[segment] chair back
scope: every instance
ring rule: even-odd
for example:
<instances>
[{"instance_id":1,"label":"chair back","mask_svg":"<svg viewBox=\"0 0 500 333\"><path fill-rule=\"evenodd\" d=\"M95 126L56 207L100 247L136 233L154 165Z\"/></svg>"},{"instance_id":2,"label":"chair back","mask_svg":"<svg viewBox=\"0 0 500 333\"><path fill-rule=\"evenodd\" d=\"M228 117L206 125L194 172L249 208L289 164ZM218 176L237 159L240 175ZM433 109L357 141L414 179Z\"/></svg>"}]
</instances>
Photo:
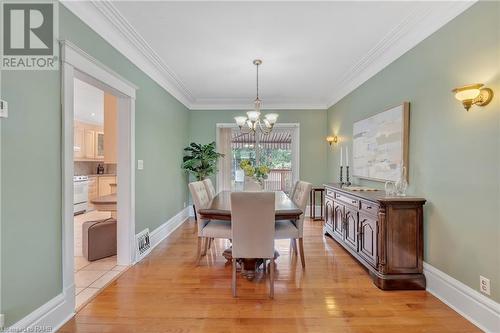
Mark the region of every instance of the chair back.
<instances>
[{"instance_id":1,"label":"chair back","mask_svg":"<svg viewBox=\"0 0 500 333\"><path fill-rule=\"evenodd\" d=\"M296 181L293 186L290 192L289 197L292 198L294 197L292 196L294 196L297 185L299 182L300 181Z\"/></svg>"},{"instance_id":2,"label":"chair back","mask_svg":"<svg viewBox=\"0 0 500 333\"><path fill-rule=\"evenodd\" d=\"M275 192L235 192L231 194L231 215L232 237L232 254L233 258L274 258L275 216Z\"/></svg>"},{"instance_id":3,"label":"chair back","mask_svg":"<svg viewBox=\"0 0 500 333\"><path fill-rule=\"evenodd\" d=\"M196 212L198 228L198 232L200 235L204 227L208 222L208 220L204 220L200 217L199 210L205 208L207 208L211 201L208 195L205 185L202 181L195 181L197 182L192 182L188 184L190 192L192 197Z\"/></svg>"},{"instance_id":4,"label":"chair back","mask_svg":"<svg viewBox=\"0 0 500 333\"><path fill-rule=\"evenodd\" d=\"M297 227L299 231L299 236L302 237L303 235L303 223L307 204L310 192L312 188L312 184L307 182L301 181L297 181L295 188L294 193L291 199L297 207L303 211L303 213L300 217L298 221L295 222Z\"/></svg>"},{"instance_id":5,"label":"chair back","mask_svg":"<svg viewBox=\"0 0 500 333\"><path fill-rule=\"evenodd\" d=\"M203 181L203 182L206 188L206 190L210 200L211 200L215 197L216 193L216 191L211 180L208 178L204 180Z\"/></svg>"}]
</instances>

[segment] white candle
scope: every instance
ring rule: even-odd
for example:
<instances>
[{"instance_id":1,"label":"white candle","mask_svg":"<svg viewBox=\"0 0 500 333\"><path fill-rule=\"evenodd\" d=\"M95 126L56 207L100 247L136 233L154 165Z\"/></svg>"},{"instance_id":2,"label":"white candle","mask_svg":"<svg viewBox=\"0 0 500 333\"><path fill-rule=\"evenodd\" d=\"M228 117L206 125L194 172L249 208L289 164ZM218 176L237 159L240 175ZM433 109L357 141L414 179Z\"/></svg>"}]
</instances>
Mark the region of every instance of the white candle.
<instances>
[{"instance_id":1,"label":"white candle","mask_svg":"<svg viewBox=\"0 0 500 333\"><path fill-rule=\"evenodd\" d=\"M346 147L346 166L349 166L349 158L348 147Z\"/></svg>"},{"instance_id":2,"label":"white candle","mask_svg":"<svg viewBox=\"0 0 500 333\"><path fill-rule=\"evenodd\" d=\"M343 147L339 147L341 148L340 151L340 166L343 166Z\"/></svg>"}]
</instances>

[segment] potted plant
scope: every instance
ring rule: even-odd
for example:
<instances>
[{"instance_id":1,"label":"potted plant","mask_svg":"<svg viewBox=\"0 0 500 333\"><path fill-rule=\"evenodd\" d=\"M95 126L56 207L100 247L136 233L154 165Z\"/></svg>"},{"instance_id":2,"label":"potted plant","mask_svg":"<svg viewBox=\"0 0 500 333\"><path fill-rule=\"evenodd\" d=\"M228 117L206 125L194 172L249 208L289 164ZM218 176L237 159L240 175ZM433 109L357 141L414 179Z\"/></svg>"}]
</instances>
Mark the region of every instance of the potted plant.
<instances>
[{"instance_id":1,"label":"potted plant","mask_svg":"<svg viewBox=\"0 0 500 333\"><path fill-rule=\"evenodd\" d=\"M244 186L245 190L261 190L264 184L264 180L268 178L269 168L268 166L264 165L257 166L253 166L250 160L242 160L240 163L240 168L244 171L245 175L245 181Z\"/></svg>"},{"instance_id":2,"label":"potted plant","mask_svg":"<svg viewBox=\"0 0 500 333\"><path fill-rule=\"evenodd\" d=\"M215 142L212 142L208 144L198 144L193 142L183 150L187 153L183 158L182 168L187 172L195 176L196 180L201 181L214 174L217 172L217 162L219 158L224 156L224 155L216 151Z\"/></svg>"}]
</instances>

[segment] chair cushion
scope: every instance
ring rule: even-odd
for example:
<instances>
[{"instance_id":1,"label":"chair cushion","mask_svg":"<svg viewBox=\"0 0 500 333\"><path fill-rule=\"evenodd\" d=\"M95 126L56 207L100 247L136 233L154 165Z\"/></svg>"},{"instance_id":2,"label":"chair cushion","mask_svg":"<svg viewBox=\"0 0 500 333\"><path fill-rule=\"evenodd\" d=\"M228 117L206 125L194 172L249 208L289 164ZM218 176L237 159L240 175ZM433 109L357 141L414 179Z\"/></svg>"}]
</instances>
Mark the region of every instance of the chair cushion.
<instances>
[{"instance_id":1,"label":"chair cushion","mask_svg":"<svg viewBox=\"0 0 500 333\"><path fill-rule=\"evenodd\" d=\"M231 237L231 222L227 221L211 220L206 224L201 233L201 236L204 237L219 238L223 238L230 239Z\"/></svg>"},{"instance_id":2,"label":"chair cushion","mask_svg":"<svg viewBox=\"0 0 500 333\"><path fill-rule=\"evenodd\" d=\"M276 221L275 226L275 239L283 239L298 238L299 236L299 231L298 229L292 221L288 220L283 220L281 221Z\"/></svg>"}]
</instances>

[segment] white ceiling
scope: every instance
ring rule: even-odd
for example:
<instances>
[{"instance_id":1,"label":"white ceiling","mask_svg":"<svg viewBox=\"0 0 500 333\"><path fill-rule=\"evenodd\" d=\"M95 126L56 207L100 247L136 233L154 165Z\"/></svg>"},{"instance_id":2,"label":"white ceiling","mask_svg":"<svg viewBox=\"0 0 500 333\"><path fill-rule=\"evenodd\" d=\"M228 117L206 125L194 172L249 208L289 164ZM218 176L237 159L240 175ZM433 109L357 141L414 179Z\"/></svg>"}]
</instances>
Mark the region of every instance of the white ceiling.
<instances>
[{"instance_id":1,"label":"white ceiling","mask_svg":"<svg viewBox=\"0 0 500 333\"><path fill-rule=\"evenodd\" d=\"M112 3L105 1L83 5L70 2L67 6L153 78L191 109L240 109L250 108L255 95L255 67L251 64L254 58L263 58L260 74L260 92L265 108L325 108L330 106L461 12L474 2L424 2L420 1L390 2L340 2L214 2L116 1Z\"/></svg>"},{"instance_id":2,"label":"white ceiling","mask_svg":"<svg viewBox=\"0 0 500 333\"><path fill-rule=\"evenodd\" d=\"M104 91L78 79L74 79L74 118L79 121L99 125L104 125Z\"/></svg>"}]
</instances>

